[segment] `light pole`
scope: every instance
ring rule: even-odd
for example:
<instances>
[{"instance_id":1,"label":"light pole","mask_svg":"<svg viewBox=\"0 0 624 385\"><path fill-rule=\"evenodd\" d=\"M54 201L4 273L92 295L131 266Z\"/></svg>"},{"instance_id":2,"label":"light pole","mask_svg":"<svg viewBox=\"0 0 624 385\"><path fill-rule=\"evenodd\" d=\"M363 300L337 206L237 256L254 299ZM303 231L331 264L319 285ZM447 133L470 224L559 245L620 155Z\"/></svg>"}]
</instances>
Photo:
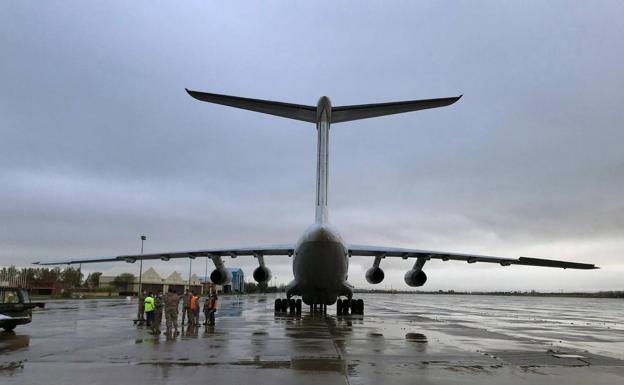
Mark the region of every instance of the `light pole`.
<instances>
[{"instance_id":1,"label":"light pole","mask_svg":"<svg viewBox=\"0 0 624 385\"><path fill-rule=\"evenodd\" d=\"M137 295L138 301L138 313L137 320L142 321L144 317L143 318L143 314L142 291L142 258L140 259L139 280L139 286ZM146 240L146 236L141 234L140 238L141 242L141 249L140 254L143 255L144 245L144 241Z\"/></svg>"},{"instance_id":2,"label":"light pole","mask_svg":"<svg viewBox=\"0 0 624 385\"><path fill-rule=\"evenodd\" d=\"M204 291L204 287L208 287L207 283L208 277L207 279L208 263L208 257L206 257L205 266L205 273L204 280L202 288L202 292ZM204 294L206 294L205 292Z\"/></svg>"},{"instance_id":3,"label":"light pole","mask_svg":"<svg viewBox=\"0 0 624 385\"><path fill-rule=\"evenodd\" d=\"M192 261L194 257L189 257L189 271L188 286L188 290L191 291L191 283L192 265Z\"/></svg>"}]
</instances>

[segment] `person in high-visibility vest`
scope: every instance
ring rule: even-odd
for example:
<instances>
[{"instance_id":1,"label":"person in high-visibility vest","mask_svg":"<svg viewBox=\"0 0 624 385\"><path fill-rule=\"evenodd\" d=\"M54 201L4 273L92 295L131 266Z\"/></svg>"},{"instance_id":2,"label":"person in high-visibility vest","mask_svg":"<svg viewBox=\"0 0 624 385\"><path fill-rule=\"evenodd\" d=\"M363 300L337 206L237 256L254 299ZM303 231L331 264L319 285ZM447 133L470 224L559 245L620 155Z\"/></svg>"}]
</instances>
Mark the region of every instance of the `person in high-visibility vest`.
<instances>
[{"instance_id":1,"label":"person in high-visibility vest","mask_svg":"<svg viewBox=\"0 0 624 385\"><path fill-rule=\"evenodd\" d=\"M191 300L190 302L191 316L189 319L189 324L194 326L198 325L199 317L199 297L194 293L196 292L192 292Z\"/></svg>"},{"instance_id":2,"label":"person in high-visibility vest","mask_svg":"<svg viewBox=\"0 0 624 385\"><path fill-rule=\"evenodd\" d=\"M162 322L163 310L163 298L160 292L154 295L154 303L154 318L152 322L152 334L160 335L160 326Z\"/></svg>"},{"instance_id":3,"label":"person in high-visibility vest","mask_svg":"<svg viewBox=\"0 0 624 385\"><path fill-rule=\"evenodd\" d=\"M144 302L144 307L146 319L147 326L150 327L154 318L155 301L151 292L145 297Z\"/></svg>"},{"instance_id":4,"label":"person in high-visibility vest","mask_svg":"<svg viewBox=\"0 0 624 385\"><path fill-rule=\"evenodd\" d=\"M216 291L214 289L204 303L204 312L206 320L204 324L207 325L215 325L215 314L217 307L217 303L218 299Z\"/></svg>"}]
</instances>

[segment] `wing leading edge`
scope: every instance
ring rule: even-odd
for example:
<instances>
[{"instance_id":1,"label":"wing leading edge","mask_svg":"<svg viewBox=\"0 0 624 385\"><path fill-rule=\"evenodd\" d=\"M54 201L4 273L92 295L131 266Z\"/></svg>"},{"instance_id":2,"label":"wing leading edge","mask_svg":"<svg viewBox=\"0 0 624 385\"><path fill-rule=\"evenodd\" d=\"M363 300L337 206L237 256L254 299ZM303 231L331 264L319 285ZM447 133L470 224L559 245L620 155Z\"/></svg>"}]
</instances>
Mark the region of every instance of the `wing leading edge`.
<instances>
[{"instance_id":1,"label":"wing leading edge","mask_svg":"<svg viewBox=\"0 0 624 385\"><path fill-rule=\"evenodd\" d=\"M517 265L551 267L567 269L599 269L593 264L581 263L546 259L530 258L525 257L513 258L508 258L478 255L454 253L443 252L424 250L361 245L348 245L348 252L350 256L396 257L400 257L404 259L413 258L438 259L445 261L452 260L464 261L468 263L484 262L489 263L497 263L502 266Z\"/></svg>"},{"instance_id":2,"label":"wing leading edge","mask_svg":"<svg viewBox=\"0 0 624 385\"><path fill-rule=\"evenodd\" d=\"M74 259L62 261L46 262L33 262L33 264L40 265L64 265L94 263L111 262L124 262L133 263L139 260L162 260L167 261L171 259L187 258L206 257L210 258L215 257L229 256L233 258L240 256L253 256L292 255L294 251L294 245L266 245L262 246L237 248L228 248L173 252L158 253L137 255L124 255L113 257L103 257L87 259Z\"/></svg>"}]
</instances>

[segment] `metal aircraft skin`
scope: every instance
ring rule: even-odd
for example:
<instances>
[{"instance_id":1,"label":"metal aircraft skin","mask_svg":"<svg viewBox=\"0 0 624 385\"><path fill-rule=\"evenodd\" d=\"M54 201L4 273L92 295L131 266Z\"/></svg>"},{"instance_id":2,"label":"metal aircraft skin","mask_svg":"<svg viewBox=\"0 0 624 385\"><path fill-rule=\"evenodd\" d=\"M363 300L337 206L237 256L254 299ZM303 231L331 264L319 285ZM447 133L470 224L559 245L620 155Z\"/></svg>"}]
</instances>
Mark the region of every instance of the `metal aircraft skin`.
<instances>
[{"instance_id":1,"label":"metal aircraft skin","mask_svg":"<svg viewBox=\"0 0 624 385\"><path fill-rule=\"evenodd\" d=\"M316 124L318 137L317 150L317 174L315 223L307 228L296 244L255 246L239 248L220 248L190 251L82 259L75 259L53 262L34 262L40 265L50 265L124 261L132 263L140 259L145 260L206 257L211 259L215 267L210 276L213 283L224 284L231 280L231 274L225 269L223 257L252 256L258 259L259 266L253 272L254 279L259 282L268 282L271 278L271 271L265 266L264 255L282 255L292 257L293 281L288 284L286 294L289 299L294 296L301 296L304 303L309 304L332 305L342 296L351 300L354 287L347 282L349 258L353 256L366 256L374 258L372 267L365 273L368 283L377 284L383 280L384 274L380 266L381 259L390 257L416 260L413 266L404 276L407 286L417 287L425 284L427 277L422 267L431 259L464 261L468 263L482 262L499 264L503 266L521 265L578 269L596 269L595 265L591 264L522 257L508 258L378 246L352 245L346 244L336 229L328 223L328 201L327 190L328 178L329 134L331 124L386 115L447 106L459 100L461 96L456 97L375 104L333 107L328 96L321 97L316 106L310 106L238 97L186 90L192 97L199 100L308 122Z\"/></svg>"}]
</instances>

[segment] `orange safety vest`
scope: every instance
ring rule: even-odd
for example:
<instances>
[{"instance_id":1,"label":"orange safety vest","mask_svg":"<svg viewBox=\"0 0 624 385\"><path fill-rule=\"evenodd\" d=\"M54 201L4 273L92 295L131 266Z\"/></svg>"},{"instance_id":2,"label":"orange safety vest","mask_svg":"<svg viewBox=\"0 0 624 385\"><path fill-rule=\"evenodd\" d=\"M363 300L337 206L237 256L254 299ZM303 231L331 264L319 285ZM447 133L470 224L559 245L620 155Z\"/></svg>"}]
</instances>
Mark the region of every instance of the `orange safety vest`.
<instances>
[{"instance_id":1,"label":"orange safety vest","mask_svg":"<svg viewBox=\"0 0 624 385\"><path fill-rule=\"evenodd\" d=\"M193 296L191 299L190 308L193 310L198 310L199 308L199 297L197 296Z\"/></svg>"},{"instance_id":2,"label":"orange safety vest","mask_svg":"<svg viewBox=\"0 0 624 385\"><path fill-rule=\"evenodd\" d=\"M215 310L216 308L217 299L213 297L211 297L207 302L207 306L208 310Z\"/></svg>"}]
</instances>

